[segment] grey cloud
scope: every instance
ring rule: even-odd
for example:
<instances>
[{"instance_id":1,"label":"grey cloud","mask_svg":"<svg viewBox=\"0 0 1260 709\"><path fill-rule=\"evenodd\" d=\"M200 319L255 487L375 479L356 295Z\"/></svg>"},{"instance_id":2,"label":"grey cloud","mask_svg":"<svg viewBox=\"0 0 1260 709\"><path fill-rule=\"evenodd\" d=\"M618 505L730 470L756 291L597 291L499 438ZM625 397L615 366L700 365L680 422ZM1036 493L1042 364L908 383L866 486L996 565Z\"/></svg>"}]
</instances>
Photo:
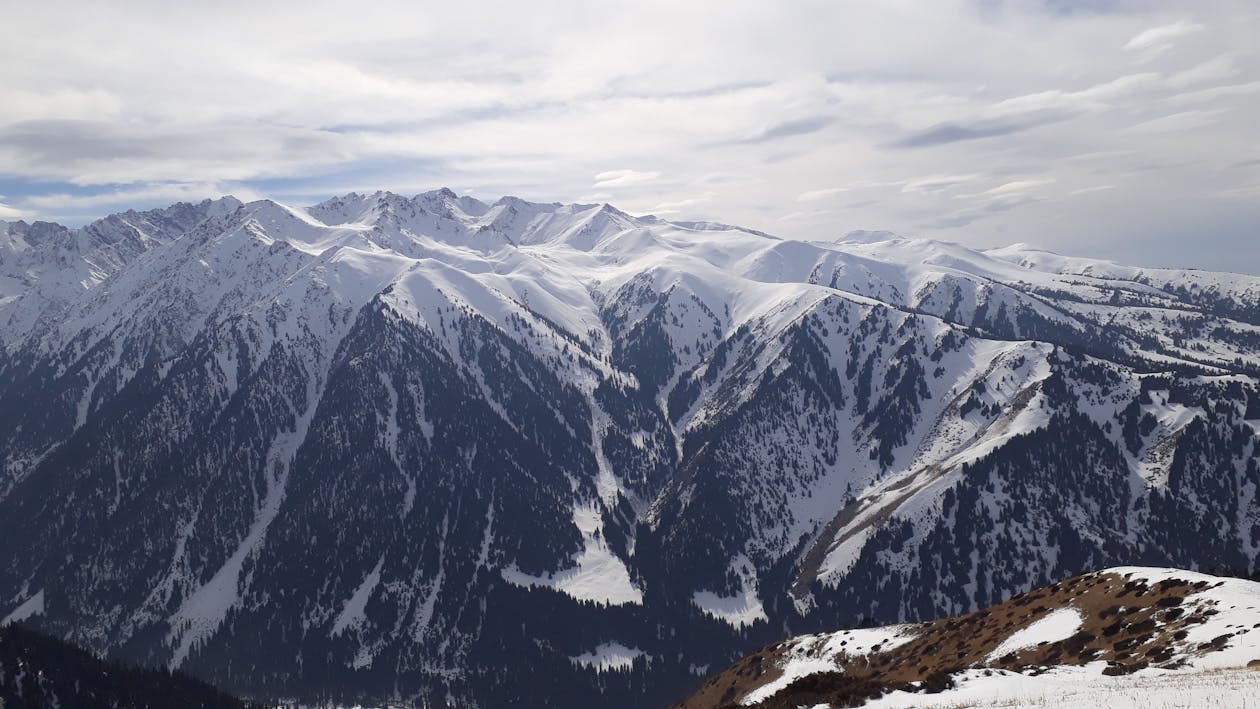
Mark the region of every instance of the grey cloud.
<instances>
[{"instance_id":1,"label":"grey cloud","mask_svg":"<svg viewBox=\"0 0 1260 709\"><path fill-rule=\"evenodd\" d=\"M152 125L60 119L28 120L0 127L0 153L5 163L0 172L28 177L71 179L83 183L111 183L126 184L147 180L244 179L274 174L278 171L333 164L360 156L355 137L326 131L260 124L192 126Z\"/></svg>"},{"instance_id":2,"label":"grey cloud","mask_svg":"<svg viewBox=\"0 0 1260 709\"><path fill-rule=\"evenodd\" d=\"M755 81L733 82L686 89L659 91L639 90L638 85L645 82L641 77L625 78L611 82L608 87L609 92L621 98L670 99L686 99L709 98L751 90L770 87L774 83L766 81Z\"/></svg>"},{"instance_id":3,"label":"grey cloud","mask_svg":"<svg viewBox=\"0 0 1260 709\"><path fill-rule=\"evenodd\" d=\"M819 115L780 123L768 128L757 136L752 138L747 142L762 142L813 133L823 129L834 122L834 117Z\"/></svg>"},{"instance_id":4,"label":"grey cloud","mask_svg":"<svg viewBox=\"0 0 1260 709\"><path fill-rule=\"evenodd\" d=\"M340 139L330 132L266 126L163 127L62 119L49 119L19 122L0 129L0 145L32 160L61 162L65 161L165 157L188 153L204 157L227 150L232 153L243 152L248 149L267 149L287 153L304 153L333 150Z\"/></svg>"},{"instance_id":5,"label":"grey cloud","mask_svg":"<svg viewBox=\"0 0 1260 709\"><path fill-rule=\"evenodd\" d=\"M719 145L753 145L766 143L786 138L807 135L820 131L834 123L837 118L826 115L816 115L803 118L790 120L775 124L754 135L745 138L719 143Z\"/></svg>"},{"instance_id":6,"label":"grey cloud","mask_svg":"<svg viewBox=\"0 0 1260 709\"><path fill-rule=\"evenodd\" d=\"M959 142L1011 135L1044 124L1048 120L1014 119L978 119L969 123L949 122L940 123L922 131L910 135L889 144L892 148L919 148L936 146Z\"/></svg>"},{"instance_id":7,"label":"grey cloud","mask_svg":"<svg viewBox=\"0 0 1260 709\"><path fill-rule=\"evenodd\" d=\"M1120 0L1043 0L1044 7L1055 13L1067 15L1080 14L1099 14L1119 12L1128 9L1133 9L1134 5L1132 2L1124 2Z\"/></svg>"},{"instance_id":8,"label":"grey cloud","mask_svg":"<svg viewBox=\"0 0 1260 709\"><path fill-rule=\"evenodd\" d=\"M1015 195L995 199L982 204L957 211L923 225L927 229L946 229L967 226L979 220L998 214L1011 211L1019 207L1044 200L1034 195Z\"/></svg>"},{"instance_id":9,"label":"grey cloud","mask_svg":"<svg viewBox=\"0 0 1260 709\"><path fill-rule=\"evenodd\" d=\"M70 160L81 160L142 157L161 153L163 147L155 143L153 137L136 134L128 137L107 134L116 132L113 125L84 120L51 119L18 122L0 129L0 147L8 148L20 156L35 161L47 161L62 162Z\"/></svg>"}]
</instances>

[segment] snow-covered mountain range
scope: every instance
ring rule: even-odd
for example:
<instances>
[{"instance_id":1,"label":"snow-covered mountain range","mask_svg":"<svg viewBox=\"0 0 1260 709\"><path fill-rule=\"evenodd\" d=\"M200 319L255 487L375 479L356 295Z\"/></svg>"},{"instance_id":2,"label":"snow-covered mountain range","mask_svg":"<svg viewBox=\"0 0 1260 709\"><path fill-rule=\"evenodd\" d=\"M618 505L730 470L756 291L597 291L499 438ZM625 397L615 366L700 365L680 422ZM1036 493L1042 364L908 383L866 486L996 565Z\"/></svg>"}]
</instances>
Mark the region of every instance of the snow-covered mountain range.
<instances>
[{"instance_id":1,"label":"snow-covered mountain range","mask_svg":"<svg viewBox=\"0 0 1260 709\"><path fill-rule=\"evenodd\" d=\"M536 204L509 197L490 205L442 189L413 197L350 194L307 208L229 198L112 216L83 228L0 221L0 585L0 617L19 618L120 658L181 667L241 693L546 705L674 700L709 670L770 639L867 620L896 623L973 610L1054 578L1121 563L1254 571L1260 550L1256 439L1260 416L1260 278L1223 273L1132 268L1018 246L987 251L872 232L807 243L724 225L633 217L606 205Z\"/></svg>"}]
</instances>

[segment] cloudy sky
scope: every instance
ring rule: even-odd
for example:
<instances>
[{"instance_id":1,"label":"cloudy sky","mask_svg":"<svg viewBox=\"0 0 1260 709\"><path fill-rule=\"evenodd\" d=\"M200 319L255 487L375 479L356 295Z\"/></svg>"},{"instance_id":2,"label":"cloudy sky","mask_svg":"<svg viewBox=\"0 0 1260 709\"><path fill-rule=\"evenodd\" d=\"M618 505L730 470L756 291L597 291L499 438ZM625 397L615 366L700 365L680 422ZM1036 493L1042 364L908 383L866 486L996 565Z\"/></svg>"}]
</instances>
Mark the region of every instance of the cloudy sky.
<instances>
[{"instance_id":1,"label":"cloudy sky","mask_svg":"<svg viewBox=\"0 0 1260 709\"><path fill-rule=\"evenodd\" d=\"M1064 252L1149 265L1188 265L1260 273L1260 4L1252 0L870 0L742 0L459 2L40 2L7 4L0 50L0 219L41 218L77 224L112 211L229 193L306 204L345 192L386 189L409 194L443 186L487 199L509 194L545 201L610 202L630 212L725 221L798 238L832 238L853 229L881 229L981 246L1025 242Z\"/></svg>"}]
</instances>

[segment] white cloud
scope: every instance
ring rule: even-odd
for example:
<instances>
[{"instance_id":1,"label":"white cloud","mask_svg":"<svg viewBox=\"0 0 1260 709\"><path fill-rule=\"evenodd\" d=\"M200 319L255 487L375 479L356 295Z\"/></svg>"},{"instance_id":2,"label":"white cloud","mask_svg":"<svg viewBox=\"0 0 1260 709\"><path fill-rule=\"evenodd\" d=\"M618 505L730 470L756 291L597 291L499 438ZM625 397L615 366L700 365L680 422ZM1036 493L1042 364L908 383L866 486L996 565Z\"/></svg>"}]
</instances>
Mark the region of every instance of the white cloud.
<instances>
[{"instance_id":1,"label":"white cloud","mask_svg":"<svg viewBox=\"0 0 1260 709\"><path fill-rule=\"evenodd\" d=\"M1036 188L1054 183L1054 179L1033 179L1031 180L1018 180L1005 183L984 192L983 194L994 196L1004 195L1027 192Z\"/></svg>"},{"instance_id":2,"label":"white cloud","mask_svg":"<svg viewBox=\"0 0 1260 709\"><path fill-rule=\"evenodd\" d=\"M1232 57L1223 55L1215 57L1184 70L1175 72L1168 77L1168 85L1178 88L1189 87L1205 83L1227 81L1237 75L1240 70Z\"/></svg>"},{"instance_id":3,"label":"white cloud","mask_svg":"<svg viewBox=\"0 0 1260 709\"><path fill-rule=\"evenodd\" d=\"M796 201L801 202L806 202L826 199L848 191L850 187L834 187L822 189L812 190L801 193L797 196Z\"/></svg>"},{"instance_id":4,"label":"white cloud","mask_svg":"<svg viewBox=\"0 0 1260 709\"><path fill-rule=\"evenodd\" d=\"M809 219L814 219L831 214L831 210L804 210L788 213L778 218L777 221L782 222L788 222Z\"/></svg>"},{"instance_id":5,"label":"white cloud","mask_svg":"<svg viewBox=\"0 0 1260 709\"><path fill-rule=\"evenodd\" d=\"M1215 124L1224 111L1220 109L1213 110L1196 110L1179 112L1142 122L1129 128L1132 132L1153 134L1185 131L1197 129Z\"/></svg>"},{"instance_id":6,"label":"white cloud","mask_svg":"<svg viewBox=\"0 0 1260 709\"><path fill-rule=\"evenodd\" d=\"M1158 26L1143 31L1131 38L1123 47L1126 51L1134 51L1166 48L1171 46L1172 41L1193 33L1199 32L1205 29L1203 25L1186 21L1180 21L1175 23Z\"/></svg>"},{"instance_id":7,"label":"white cloud","mask_svg":"<svg viewBox=\"0 0 1260 709\"><path fill-rule=\"evenodd\" d=\"M1250 94L1260 93L1260 81L1251 81L1246 83L1218 85L1207 88L1186 92L1169 97L1168 102L1177 104L1214 103L1224 99L1247 97Z\"/></svg>"},{"instance_id":8,"label":"white cloud","mask_svg":"<svg viewBox=\"0 0 1260 709\"><path fill-rule=\"evenodd\" d=\"M1094 186L1076 189L1070 192L1071 195L1078 195L1096 193L1115 189L1116 185L1098 185Z\"/></svg>"},{"instance_id":9,"label":"white cloud","mask_svg":"<svg viewBox=\"0 0 1260 709\"><path fill-rule=\"evenodd\" d=\"M948 175L933 175L911 179L903 184L902 191L908 193L931 193L944 191L960 185L981 179L981 175L974 173L970 174Z\"/></svg>"},{"instance_id":10,"label":"white cloud","mask_svg":"<svg viewBox=\"0 0 1260 709\"><path fill-rule=\"evenodd\" d=\"M656 181L662 174L658 171L652 171L644 172L626 169L601 172L594 177L594 188L622 187L645 184Z\"/></svg>"},{"instance_id":11,"label":"white cloud","mask_svg":"<svg viewBox=\"0 0 1260 709\"><path fill-rule=\"evenodd\" d=\"M682 208L691 207L711 201L718 194L714 192L709 192L696 196L673 201L662 202L648 210L652 213L660 215L678 213Z\"/></svg>"},{"instance_id":12,"label":"white cloud","mask_svg":"<svg viewBox=\"0 0 1260 709\"><path fill-rule=\"evenodd\" d=\"M1133 97L1160 84L1162 79L1158 73L1144 72L1117 77L1077 90L1055 89L1003 99L987 109L986 113L995 116L1045 115L1049 118L1067 118L1076 113L1103 110L1117 100Z\"/></svg>"}]
</instances>

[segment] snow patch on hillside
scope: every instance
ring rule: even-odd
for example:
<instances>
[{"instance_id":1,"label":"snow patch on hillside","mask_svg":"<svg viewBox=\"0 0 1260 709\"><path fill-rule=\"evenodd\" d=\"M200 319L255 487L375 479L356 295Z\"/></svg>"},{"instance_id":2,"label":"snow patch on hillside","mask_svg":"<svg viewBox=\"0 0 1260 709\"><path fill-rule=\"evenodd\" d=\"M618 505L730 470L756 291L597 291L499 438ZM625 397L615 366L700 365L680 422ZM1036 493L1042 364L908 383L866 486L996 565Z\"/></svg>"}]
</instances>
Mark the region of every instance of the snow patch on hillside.
<instances>
[{"instance_id":1,"label":"snow patch on hillside","mask_svg":"<svg viewBox=\"0 0 1260 709\"><path fill-rule=\"evenodd\" d=\"M740 700L740 705L752 705L772 697L799 679L813 674L843 671L837 660L842 657L852 657L890 650L914 639L915 635L910 626L890 626L886 627L850 630L827 634L802 636L792 641L784 662L780 665L781 675L774 680L755 689Z\"/></svg>"},{"instance_id":2,"label":"snow patch on hillside","mask_svg":"<svg viewBox=\"0 0 1260 709\"><path fill-rule=\"evenodd\" d=\"M43 615L45 612L45 594L43 588L19 605L0 622L0 626L7 625L11 623L23 621L35 616Z\"/></svg>"},{"instance_id":3,"label":"snow patch on hillside","mask_svg":"<svg viewBox=\"0 0 1260 709\"><path fill-rule=\"evenodd\" d=\"M362 624L366 618L366 605L379 582L384 559L384 554L378 560L372 571L365 578L349 599L336 619L330 634L334 636L341 634L348 628L356 628Z\"/></svg>"},{"instance_id":4,"label":"snow patch on hillside","mask_svg":"<svg viewBox=\"0 0 1260 709\"><path fill-rule=\"evenodd\" d=\"M514 563L502 570L501 575L507 582L524 587L540 586L555 589L576 599L610 605L643 604L643 592L633 584L627 566L608 546L603 536L603 521L601 511L596 504L576 505L573 515L574 523L582 534L584 547L574 558L575 566L564 570L539 576L525 574Z\"/></svg>"},{"instance_id":5,"label":"snow patch on hillside","mask_svg":"<svg viewBox=\"0 0 1260 709\"><path fill-rule=\"evenodd\" d=\"M1060 608L1010 635L1007 639L997 646L985 659L990 661L1008 654L1036 646L1043 643L1052 643L1067 639L1080 629L1083 619L1080 612L1074 608Z\"/></svg>"},{"instance_id":6,"label":"snow patch on hillside","mask_svg":"<svg viewBox=\"0 0 1260 709\"><path fill-rule=\"evenodd\" d=\"M1171 569L1147 567L1117 567L1107 571L1153 584L1170 579L1209 583L1209 588L1186 597L1186 607L1198 606L1213 611L1206 621L1190 629L1183 643L1187 647L1195 647L1223 636L1228 637L1221 649L1197 655L1190 655L1186 659L1190 666L1203 671L1244 666L1255 660L1260 660L1260 613L1260 583L1243 579L1217 577L1201 573Z\"/></svg>"},{"instance_id":7,"label":"snow patch on hillside","mask_svg":"<svg viewBox=\"0 0 1260 709\"><path fill-rule=\"evenodd\" d=\"M644 655L643 651L632 647L628 647L617 642L607 642L599 645L592 651L576 656L570 657L571 661L580 666L600 672L628 670L632 667L635 660Z\"/></svg>"},{"instance_id":8,"label":"snow patch on hillside","mask_svg":"<svg viewBox=\"0 0 1260 709\"><path fill-rule=\"evenodd\" d=\"M1000 670L969 670L956 676L956 687L941 693L931 694L896 691L864 704L870 709L904 709L973 707L978 708L1053 707L1060 709L1175 709L1191 707L1232 707L1243 709L1254 705L1254 697L1260 696L1260 670L1242 669L1210 672L1148 671L1126 676L1106 676L1101 673L1106 663L1099 662L1081 667L1060 667L1035 676Z\"/></svg>"},{"instance_id":9,"label":"snow patch on hillside","mask_svg":"<svg viewBox=\"0 0 1260 709\"><path fill-rule=\"evenodd\" d=\"M740 578L740 589L734 596L722 596L707 590L696 591L692 597L692 604L708 615L723 621L738 629L768 619L761 601L757 594L757 583L753 564L742 552L734 558L728 568Z\"/></svg>"}]
</instances>

